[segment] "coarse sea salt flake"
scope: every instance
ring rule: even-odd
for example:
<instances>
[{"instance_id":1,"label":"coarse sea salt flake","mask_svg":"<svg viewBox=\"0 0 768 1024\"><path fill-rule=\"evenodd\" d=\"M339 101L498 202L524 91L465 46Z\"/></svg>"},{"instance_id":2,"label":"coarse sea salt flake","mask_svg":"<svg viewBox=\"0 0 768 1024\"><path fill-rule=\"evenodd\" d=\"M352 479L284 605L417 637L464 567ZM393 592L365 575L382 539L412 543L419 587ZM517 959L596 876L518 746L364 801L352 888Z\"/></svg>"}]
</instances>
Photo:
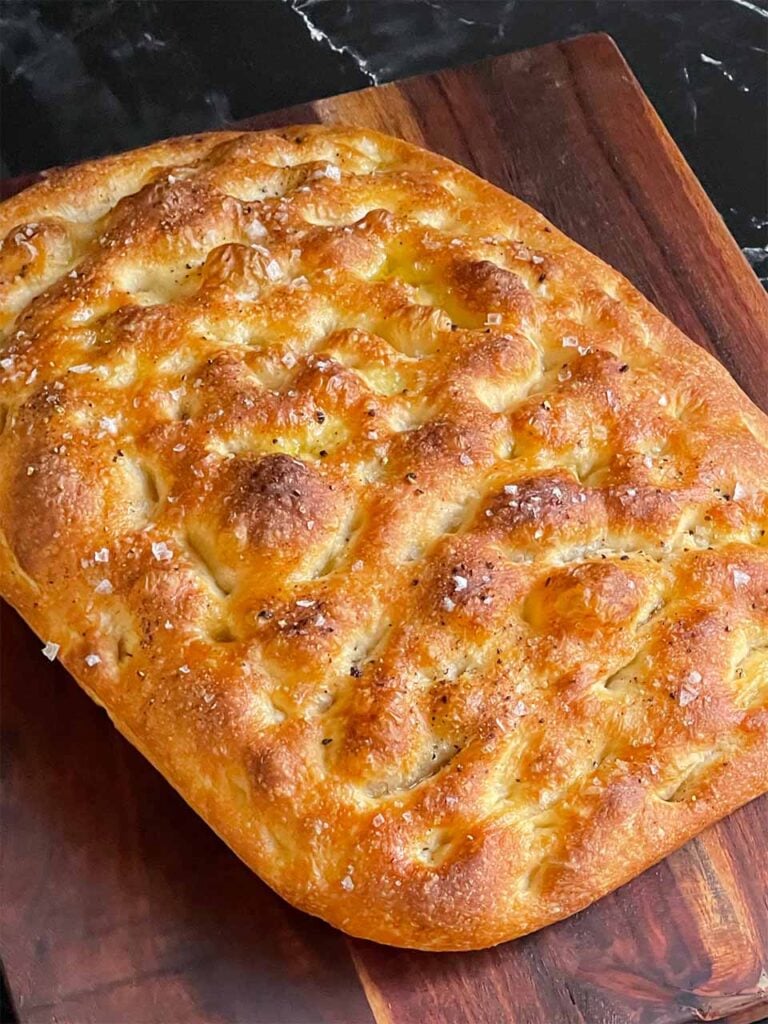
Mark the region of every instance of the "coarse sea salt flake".
<instances>
[{"instance_id":1,"label":"coarse sea salt flake","mask_svg":"<svg viewBox=\"0 0 768 1024\"><path fill-rule=\"evenodd\" d=\"M277 281L281 276L281 269L279 264L275 259L271 259L265 266L265 271L266 275L270 281Z\"/></svg>"},{"instance_id":2,"label":"coarse sea salt flake","mask_svg":"<svg viewBox=\"0 0 768 1024\"><path fill-rule=\"evenodd\" d=\"M263 238L268 234L262 222L255 218L247 223L244 228L244 232L247 238L251 241Z\"/></svg>"},{"instance_id":3,"label":"coarse sea salt flake","mask_svg":"<svg viewBox=\"0 0 768 1024\"><path fill-rule=\"evenodd\" d=\"M99 419L99 426L109 434L112 436L116 436L118 432L118 420L119 419L105 416Z\"/></svg>"},{"instance_id":4,"label":"coarse sea salt flake","mask_svg":"<svg viewBox=\"0 0 768 1024\"><path fill-rule=\"evenodd\" d=\"M679 702L681 707L685 707L694 702L698 698L699 694L698 690L686 684L683 684L680 689L679 696Z\"/></svg>"},{"instance_id":5,"label":"coarse sea salt flake","mask_svg":"<svg viewBox=\"0 0 768 1024\"><path fill-rule=\"evenodd\" d=\"M173 556L173 552L164 541L152 542L151 548L153 556L157 561L165 561L170 560Z\"/></svg>"},{"instance_id":6,"label":"coarse sea salt flake","mask_svg":"<svg viewBox=\"0 0 768 1024\"><path fill-rule=\"evenodd\" d=\"M732 574L734 585L735 587L740 588L746 586L751 580L751 576L746 572L736 567L732 566L730 568Z\"/></svg>"},{"instance_id":7,"label":"coarse sea salt flake","mask_svg":"<svg viewBox=\"0 0 768 1024\"><path fill-rule=\"evenodd\" d=\"M78 374L84 374L92 371L93 367L89 364L85 363L83 364L78 364L70 367L68 372Z\"/></svg>"},{"instance_id":8,"label":"coarse sea salt flake","mask_svg":"<svg viewBox=\"0 0 768 1024\"><path fill-rule=\"evenodd\" d=\"M747 494L747 490L740 482L736 482L733 491L733 500L738 501L742 500Z\"/></svg>"},{"instance_id":9,"label":"coarse sea salt flake","mask_svg":"<svg viewBox=\"0 0 768 1024\"><path fill-rule=\"evenodd\" d=\"M500 325L503 319L502 314L497 312L490 312L486 314L485 325L493 326Z\"/></svg>"},{"instance_id":10,"label":"coarse sea salt flake","mask_svg":"<svg viewBox=\"0 0 768 1024\"><path fill-rule=\"evenodd\" d=\"M109 580L105 578L98 583L94 589L96 593L103 594L111 594L113 590L112 584Z\"/></svg>"},{"instance_id":11,"label":"coarse sea salt flake","mask_svg":"<svg viewBox=\"0 0 768 1024\"><path fill-rule=\"evenodd\" d=\"M93 667L101 662L101 659L99 655L94 653L90 653L84 657L85 662L88 667Z\"/></svg>"},{"instance_id":12,"label":"coarse sea salt flake","mask_svg":"<svg viewBox=\"0 0 768 1024\"><path fill-rule=\"evenodd\" d=\"M341 887L346 891L350 891L354 889L354 882L350 875L346 875L341 881Z\"/></svg>"},{"instance_id":13,"label":"coarse sea salt flake","mask_svg":"<svg viewBox=\"0 0 768 1024\"><path fill-rule=\"evenodd\" d=\"M468 585L468 579L460 575L453 575L452 578L454 582L455 590L462 591L466 589Z\"/></svg>"},{"instance_id":14,"label":"coarse sea salt flake","mask_svg":"<svg viewBox=\"0 0 768 1024\"><path fill-rule=\"evenodd\" d=\"M42 653L49 661L53 661L57 656L60 649L60 645L48 640L42 649Z\"/></svg>"},{"instance_id":15,"label":"coarse sea salt flake","mask_svg":"<svg viewBox=\"0 0 768 1024\"><path fill-rule=\"evenodd\" d=\"M95 562L102 563L107 563L109 560L109 552L108 548L104 547L95 552L93 557Z\"/></svg>"}]
</instances>

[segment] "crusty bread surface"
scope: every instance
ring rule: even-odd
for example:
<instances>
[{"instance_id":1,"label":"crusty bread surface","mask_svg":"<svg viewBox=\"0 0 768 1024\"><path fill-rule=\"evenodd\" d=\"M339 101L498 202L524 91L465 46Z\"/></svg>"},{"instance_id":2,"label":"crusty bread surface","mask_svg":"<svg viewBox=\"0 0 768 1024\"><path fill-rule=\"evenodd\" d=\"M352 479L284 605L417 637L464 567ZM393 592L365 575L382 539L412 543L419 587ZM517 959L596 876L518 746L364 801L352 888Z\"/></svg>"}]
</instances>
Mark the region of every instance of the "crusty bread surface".
<instances>
[{"instance_id":1,"label":"crusty bread surface","mask_svg":"<svg viewBox=\"0 0 768 1024\"><path fill-rule=\"evenodd\" d=\"M439 950L483 947L531 931L582 908L654 863L706 826L768 788L768 423L719 364L666 320L624 278L557 231L535 211L448 160L368 130L313 126L258 133L221 133L178 139L58 173L0 205L0 590L83 687L243 860L289 901L352 934L397 945Z\"/></svg>"}]
</instances>

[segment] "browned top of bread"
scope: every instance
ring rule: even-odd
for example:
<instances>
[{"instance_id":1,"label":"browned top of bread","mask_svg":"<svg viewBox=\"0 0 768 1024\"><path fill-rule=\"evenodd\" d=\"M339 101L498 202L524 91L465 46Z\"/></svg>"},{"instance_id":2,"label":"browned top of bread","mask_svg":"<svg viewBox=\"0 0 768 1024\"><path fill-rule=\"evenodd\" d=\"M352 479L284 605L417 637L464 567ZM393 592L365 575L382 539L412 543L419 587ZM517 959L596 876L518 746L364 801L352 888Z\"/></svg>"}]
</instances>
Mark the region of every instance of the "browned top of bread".
<instances>
[{"instance_id":1,"label":"browned top of bread","mask_svg":"<svg viewBox=\"0 0 768 1024\"><path fill-rule=\"evenodd\" d=\"M651 307L626 280L558 232L533 210L445 159L369 131L313 126L259 134L222 133L172 141L61 173L0 206L1 287L0 587L82 685L244 860L287 899L352 933L395 944L437 949L481 947L523 933L584 907L768 785L768 426L724 370Z\"/></svg>"}]
</instances>

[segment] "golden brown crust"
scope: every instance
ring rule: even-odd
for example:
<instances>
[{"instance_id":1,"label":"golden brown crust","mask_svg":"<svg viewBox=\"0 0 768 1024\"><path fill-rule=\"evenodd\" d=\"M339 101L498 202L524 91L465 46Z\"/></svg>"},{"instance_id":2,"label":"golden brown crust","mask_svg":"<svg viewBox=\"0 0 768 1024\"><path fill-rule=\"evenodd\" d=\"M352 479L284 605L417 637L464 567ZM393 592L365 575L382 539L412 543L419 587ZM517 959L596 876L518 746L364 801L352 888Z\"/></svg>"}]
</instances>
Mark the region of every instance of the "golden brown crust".
<instances>
[{"instance_id":1,"label":"golden brown crust","mask_svg":"<svg viewBox=\"0 0 768 1024\"><path fill-rule=\"evenodd\" d=\"M768 426L723 369L654 310L621 276L571 242L528 207L442 158L371 131L313 126L259 134L224 133L176 140L60 173L0 206L0 359L0 589L124 732L247 863L290 901L354 934L398 945L454 950L494 944L566 916L627 880L718 818L768 788Z\"/></svg>"}]
</instances>

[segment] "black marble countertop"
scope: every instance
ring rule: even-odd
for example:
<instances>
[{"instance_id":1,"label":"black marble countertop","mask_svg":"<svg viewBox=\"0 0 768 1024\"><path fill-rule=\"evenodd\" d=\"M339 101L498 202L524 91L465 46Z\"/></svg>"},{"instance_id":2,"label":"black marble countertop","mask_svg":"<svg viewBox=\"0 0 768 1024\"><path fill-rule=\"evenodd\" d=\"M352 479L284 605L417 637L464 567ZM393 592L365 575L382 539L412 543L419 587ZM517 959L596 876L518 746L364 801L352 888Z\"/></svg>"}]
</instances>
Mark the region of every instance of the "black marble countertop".
<instances>
[{"instance_id":1,"label":"black marble countertop","mask_svg":"<svg viewBox=\"0 0 768 1024\"><path fill-rule=\"evenodd\" d=\"M217 126L263 111L591 31L606 31L615 38L662 117L760 277L768 283L768 138L766 134L768 27L768 0L245 0L89 0L85 2L6 0L0 10L0 69L2 92L2 176L9 176L142 144L160 137Z\"/></svg>"}]
</instances>

